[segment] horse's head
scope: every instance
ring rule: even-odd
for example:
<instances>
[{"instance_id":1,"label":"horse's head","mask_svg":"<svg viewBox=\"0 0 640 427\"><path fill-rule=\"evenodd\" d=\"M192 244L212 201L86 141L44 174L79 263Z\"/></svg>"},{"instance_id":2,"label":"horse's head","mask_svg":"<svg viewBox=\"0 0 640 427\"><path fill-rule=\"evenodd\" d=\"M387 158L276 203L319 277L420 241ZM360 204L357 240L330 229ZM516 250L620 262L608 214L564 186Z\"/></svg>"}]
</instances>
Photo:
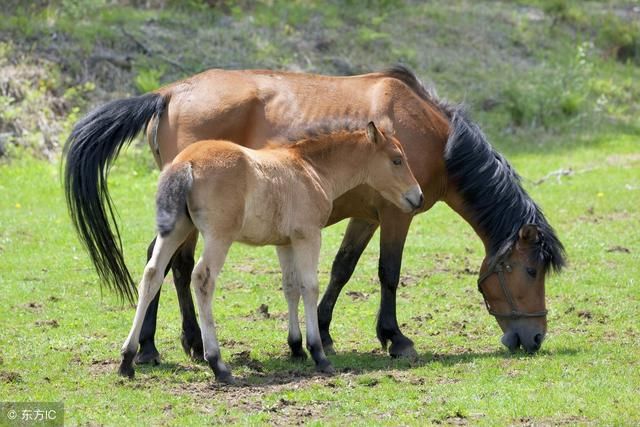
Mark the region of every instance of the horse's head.
<instances>
[{"instance_id":1,"label":"horse's head","mask_svg":"<svg viewBox=\"0 0 640 427\"><path fill-rule=\"evenodd\" d=\"M491 258L485 258L480 271L478 287L484 298L488 310L496 319L503 332L502 343L512 351L521 347L531 354L539 350L545 337L547 325L547 311L545 305L545 278L550 266L558 269L561 265L549 264L549 249L539 228L531 223L521 227L514 243L502 254Z\"/></svg>"},{"instance_id":2,"label":"horse's head","mask_svg":"<svg viewBox=\"0 0 640 427\"><path fill-rule=\"evenodd\" d=\"M371 121L367 126L366 132L367 140L374 145L373 156L370 160L366 182L386 199L394 204L403 211L407 213L417 210L423 206L424 198L421 189L410 169L405 153L400 143L395 137L386 135L377 128Z\"/></svg>"}]
</instances>

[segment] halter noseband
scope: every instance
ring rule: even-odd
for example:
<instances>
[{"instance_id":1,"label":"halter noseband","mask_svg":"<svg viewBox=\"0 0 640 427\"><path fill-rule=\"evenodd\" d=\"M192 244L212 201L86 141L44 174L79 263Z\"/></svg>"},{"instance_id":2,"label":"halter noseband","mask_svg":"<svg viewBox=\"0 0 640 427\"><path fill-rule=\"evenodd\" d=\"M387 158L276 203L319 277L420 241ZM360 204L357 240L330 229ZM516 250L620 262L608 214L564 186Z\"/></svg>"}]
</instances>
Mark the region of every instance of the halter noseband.
<instances>
[{"instance_id":1,"label":"halter noseband","mask_svg":"<svg viewBox=\"0 0 640 427\"><path fill-rule=\"evenodd\" d=\"M489 313L495 317L514 319L522 318L543 317L547 315L548 311L546 310L530 313L518 311L512 296L507 286L504 271L511 272L512 268L510 264L500 260L492 269L490 269L480 276L477 282L478 286L478 289L482 295L486 306ZM486 279L494 273L498 275L499 282L505 297L511 309L511 313L498 313L492 310L481 285Z\"/></svg>"}]
</instances>

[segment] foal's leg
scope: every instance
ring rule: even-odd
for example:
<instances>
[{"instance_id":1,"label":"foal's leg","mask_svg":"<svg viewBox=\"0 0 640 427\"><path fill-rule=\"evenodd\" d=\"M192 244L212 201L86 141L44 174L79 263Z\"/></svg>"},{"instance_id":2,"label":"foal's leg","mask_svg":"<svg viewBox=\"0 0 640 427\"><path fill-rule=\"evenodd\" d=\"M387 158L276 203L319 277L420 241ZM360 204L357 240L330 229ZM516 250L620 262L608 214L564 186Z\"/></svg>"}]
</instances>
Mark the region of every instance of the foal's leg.
<instances>
[{"instance_id":1,"label":"foal's leg","mask_svg":"<svg viewBox=\"0 0 640 427\"><path fill-rule=\"evenodd\" d=\"M346 231L340 248L335 258L332 266L330 282L318 307L318 317L320 333L324 350L326 354L335 354L333 346L333 340L329 332L334 307L341 291L350 278L362 253L366 247L376 230L378 225L362 219L353 218L350 221Z\"/></svg>"},{"instance_id":2,"label":"foal's leg","mask_svg":"<svg viewBox=\"0 0 640 427\"><path fill-rule=\"evenodd\" d=\"M307 236L303 239L292 241L293 256L299 280L305 312L306 324L307 348L311 355L316 365L316 370L327 373L333 373L334 369L325 354L323 349L319 331L317 313L317 305L319 292L317 272L320 250L321 239L320 230L318 230L317 235Z\"/></svg>"},{"instance_id":3,"label":"foal's leg","mask_svg":"<svg viewBox=\"0 0 640 427\"><path fill-rule=\"evenodd\" d=\"M139 297L133 324L129 334L122 348L122 361L119 370L120 374L131 378L135 375L132 363L138 349L139 337L142 326L143 318L151 301L159 290L164 278L164 271L169 263L173 254L193 228L193 225L186 217L178 221L173 231L164 237L158 236L153 251L152 255L145 268L142 279L139 285L138 290Z\"/></svg>"},{"instance_id":4,"label":"foal's leg","mask_svg":"<svg viewBox=\"0 0 640 427\"><path fill-rule=\"evenodd\" d=\"M376 330L378 338L385 349L390 339L389 354L393 357L406 357L413 358L417 357L413 342L400 331L396 316L396 295L399 279L404 245L412 216L402 213L394 207L386 207L381 214L381 232L380 243L379 276L381 287L381 301Z\"/></svg>"},{"instance_id":5,"label":"foal's leg","mask_svg":"<svg viewBox=\"0 0 640 427\"><path fill-rule=\"evenodd\" d=\"M158 291L147 309L140 334L140 348L135 358L136 364L146 364L150 363L156 365L160 363L160 355L155 345L154 341L156 328L157 314L161 292ZM147 248L147 263L151 259L156 241L155 237ZM164 276L168 274L171 262L165 267Z\"/></svg>"},{"instance_id":6,"label":"foal's leg","mask_svg":"<svg viewBox=\"0 0 640 427\"><path fill-rule=\"evenodd\" d=\"M182 333L181 340L184 351L195 360L203 360L201 332L196 319L196 315L190 288L190 281L194 263L194 254L197 241L197 229L192 234L176 252L170 264L172 271L182 318ZM140 349L136 357L136 363L141 364L149 363L158 364L160 360L160 356L154 342L154 337L156 329L157 312L161 293L158 292L147 310L140 335ZM148 249L148 261L151 257L155 242L154 238ZM166 267L164 275L168 274L169 266Z\"/></svg>"},{"instance_id":7,"label":"foal's leg","mask_svg":"<svg viewBox=\"0 0 640 427\"><path fill-rule=\"evenodd\" d=\"M231 243L205 236L204 248L202 257L198 262L192 274L192 280L199 312L205 359L213 370L216 380L225 383L233 383L233 378L230 371L222 360L212 312L212 303L216 279L223 265Z\"/></svg>"},{"instance_id":8,"label":"foal's leg","mask_svg":"<svg viewBox=\"0 0 640 427\"><path fill-rule=\"evenodd\" d=\"M280 263L282 274L282 286L288 305L289 322L288 327L288 343L293 358L298 359L306 359L307 356L302 347L302 338L299 324L298 311L301 290L300 287L300 282L297 275L292 247L288 245L286 246L277 246L277 251Z\"/></svg>"}]
</instances>

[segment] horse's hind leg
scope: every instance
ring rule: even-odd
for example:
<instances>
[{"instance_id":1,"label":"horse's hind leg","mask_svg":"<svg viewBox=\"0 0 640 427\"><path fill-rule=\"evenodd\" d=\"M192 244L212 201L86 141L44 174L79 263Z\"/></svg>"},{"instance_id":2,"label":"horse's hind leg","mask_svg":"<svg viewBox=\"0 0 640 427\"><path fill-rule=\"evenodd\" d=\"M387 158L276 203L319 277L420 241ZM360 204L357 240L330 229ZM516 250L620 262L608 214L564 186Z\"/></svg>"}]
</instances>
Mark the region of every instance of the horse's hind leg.
<instances>
[{"instance_id":1,"label":"horse's hind leg","mask_svg":"<svg viewBox=\"0 0 640 427\"><path fill-rule=\"evenodd\" d=\"M361 219L350 219L350 221L340 248L335 258L332 266L330 282L318 307L318 315L319 327L323 346L326 354L335 354L333 346L333 340L329 332L334 307L341 291L350 278L362 253L366 247L377 228L377 224Z\"/></svg>"},{"instance_id":2,"label":"horse's hind leg","mask_svg":"<svg viewBox=\"0 0 640 427\"><path fill-rule=\"evenodd\" d=\"M197 242L198 234L197 230L194 231L176 253L172 262L172 269L182 320L182 330L181 341L184 352L195 360L203 360L203 347L200 329L197 322L195 310L190 288L191 278L194 267L194 255Z\"/></svg>"},{"instance_id":3,"label":"horse's hind leg","mask_svg":"<svg viewBox=\"0 0 640 427\"><path fill-rule=\"evenodd\" d=\"M138 302L134 319L130 332L122 348L122 361L118 372L123 376L134 377L134 370L132 364L138 348L139 338L144 316L151 301L159 291L164 277L164 272L176 250L193 229L193 224L185 217L178 221L173 231L164 237L159 236L156 240L151 258L145 267L142 279L138 288Z\"/></svg>"},{"instance_id":4,"label":"horse's hind leg","mask_svg":"<svg viewBox=\"0 0 640 427\"><path fill-rule=\"evenodd\" d=\"M203 255L196 265L192 275L192 280L199 312L204 350L204 358L208 362L214 373L217 381L228 383L234 382L230 371L222 360L212 311L212 303L217 277L222 267L231 243L205 236Z\"/></svg>"},{"instance_id":5,"label":"horse's hind leg","mask_svg":"<svg viewBox=\"0 0 640 427\"><path fill-rule=\"evenodd\" d=\"M380 256L379 261L379 276L381 288L381 300L376 329L378 338L385 349L390 340L389 354L393 357L404 357L413 358L417 357L413 342L402 333L399 328L396 315L396 294L399 281L403 250L412 216L399 212L395 207L389 207L381 214Z\"/></svg>"},{"instance_id":6,"label":"horse's hind leg","mask_svg":"<svg viewBox=\"0 0 640 427\"><path fill-rule=\"evenodd\" d=\"M308 235L303 239L292 241L293 255L301 290L305 313L306 323L307 351L309 351L316 365L316 370L327 373L333 373L334 369L325 354L323 349L319 331L317 313L317 305L319 293L317 271L321 243L320 229L316 235L312 236Z\"/></svg>"},{"instance_id":7,"label":"horse's hind leg","mask_svg":"<svg viewBox=\"0 0 640 427\"><path fill-rule=\"evenodd\" d=\"M306 359L307 356L302 347L302 337L299 324L298 309L300 297L300 283L296 271L296 267L294 262L293 251L290 245L285 246L278 246L277 251L280 263L282 274L282 286L288 304L289 324L287 341L290 348L293 359Z\"/></svg>"}]
</instances>

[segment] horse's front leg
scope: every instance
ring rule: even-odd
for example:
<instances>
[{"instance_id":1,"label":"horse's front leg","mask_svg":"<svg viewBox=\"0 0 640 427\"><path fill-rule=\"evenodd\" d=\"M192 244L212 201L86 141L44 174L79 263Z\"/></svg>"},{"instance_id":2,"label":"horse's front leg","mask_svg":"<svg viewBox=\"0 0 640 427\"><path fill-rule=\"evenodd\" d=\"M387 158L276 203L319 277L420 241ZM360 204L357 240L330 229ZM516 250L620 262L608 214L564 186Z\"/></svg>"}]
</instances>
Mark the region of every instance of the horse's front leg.
<instances>
[{"instance_id":1,"label":"horse's front leg","mask_svg":"<svg viewBox=\"0 0 640 427\"><path fill-rule=\"evenodd\" d=\"M381 213L381 224L379 270L379 277L381 288L381 300L376 329L378 338L385 349L390 340L389 354L393 357L404 357L413 358L417 357L413 342L401 333L399 328L396 315L396 295L400 274L403 250L406 238L412 218L412 216L401 212L394 207L386 206Z\"/></svg>"},{"instance_id":2,"label":"horse's front leg","mask_svg":"<svg viewBox=\"0 0 640 427\"><path fill-rule=\"evenodd\" d=\"M329 284L318 307L318 317L320 333L324 350L326 354L335 354L332 338L329 331L334 307L342 289L350 279L360 257L379 225L368 220L352 218L347 228L340 248L333 262Z\"/></svg>"}]
</instances>

